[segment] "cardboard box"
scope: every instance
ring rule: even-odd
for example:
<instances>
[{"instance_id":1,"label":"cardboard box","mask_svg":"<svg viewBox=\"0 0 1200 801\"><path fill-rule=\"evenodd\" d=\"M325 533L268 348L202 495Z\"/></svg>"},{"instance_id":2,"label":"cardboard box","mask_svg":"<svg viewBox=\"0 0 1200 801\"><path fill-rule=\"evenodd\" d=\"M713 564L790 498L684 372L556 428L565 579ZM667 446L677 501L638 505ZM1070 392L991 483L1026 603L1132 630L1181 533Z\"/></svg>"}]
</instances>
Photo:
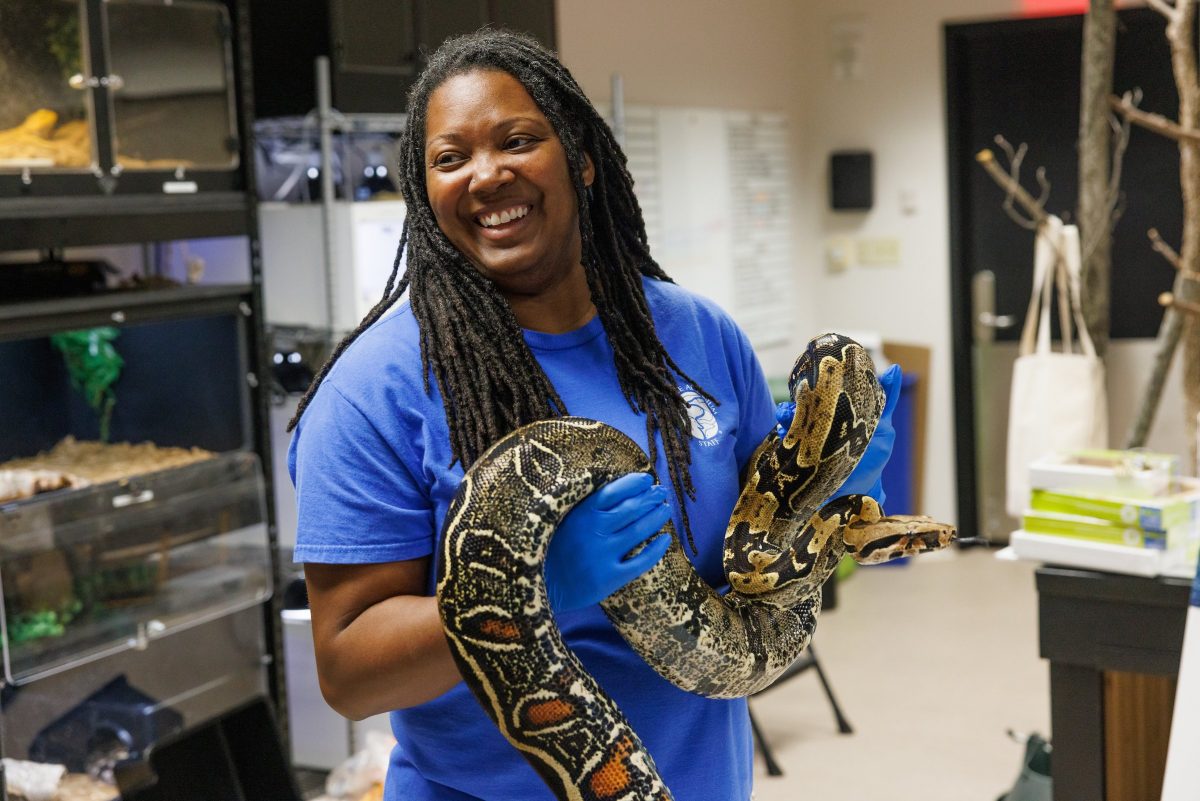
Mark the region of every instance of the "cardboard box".
<instances>
[{"instance_id":1,"label":"cardboard box","mask_svg":"<svg viewBox=\"0 0 1200 801\"><path fill-rule=\"evenodd\" d=\"M910 400L913 405L913 416L912 449L913 453L912 502L914 509L923 509L923 490L926 459L927 413L931 374L931 349L924 345L889 342L883 342L883 352L887 359L901 366L904 373L918 376L913 396Z\"/></svg>"}]
</instances>

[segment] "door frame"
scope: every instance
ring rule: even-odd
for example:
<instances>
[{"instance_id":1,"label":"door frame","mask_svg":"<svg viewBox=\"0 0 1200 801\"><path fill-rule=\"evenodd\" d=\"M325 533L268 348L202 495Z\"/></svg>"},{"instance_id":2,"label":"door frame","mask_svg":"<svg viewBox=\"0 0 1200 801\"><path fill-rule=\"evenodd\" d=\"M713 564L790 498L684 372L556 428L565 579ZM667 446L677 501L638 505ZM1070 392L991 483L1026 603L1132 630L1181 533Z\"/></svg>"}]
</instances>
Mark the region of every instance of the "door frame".
<instances>
[{"instance_id":1,"label":"door frame","mask_svg":"<svg viewBox=\"0 0 1200 801\"><path fill-rule=\"evenodd\" d=\"M964 536L987 536L986 526L981 525L978 465L979 450L975 414L977 403L975 379L972 280L975 274L971 248L970 206L966 201L970 171L979 169L970 141L965 112L969 102L969 54L976 41L994 36L998 31L1024 27L1048 31L1080 25L1081 14L1049 17L1000 17L974 22L948 22L943 24L943 50L948 170L948 191L952 368L956 471L956 497L959 528ZM1019 315L1018 326L1024 322L1024 307L1011 310Z\"/></svg>"},{"instance_id":2,"label":"door frame","mask_svg":"<svg viewBox=\"0 0 1200 801\"><path fill-rule=\"evenodd\" d=\"M955 201L964 194L963 158L968 156L963 142L962 105L961 99L966 82L962 67L973 31L994 23L947 24L943 26L943 62L945 72L949 230L951 329L957 520L960 536L973 537L979 533L976 457L977 453L974 416L975 402L972 349L973 345L973 322L971 318L970 278L965 261L968 245L967 230L964 219L964 205Z\"/></svg>"}]
</instances>

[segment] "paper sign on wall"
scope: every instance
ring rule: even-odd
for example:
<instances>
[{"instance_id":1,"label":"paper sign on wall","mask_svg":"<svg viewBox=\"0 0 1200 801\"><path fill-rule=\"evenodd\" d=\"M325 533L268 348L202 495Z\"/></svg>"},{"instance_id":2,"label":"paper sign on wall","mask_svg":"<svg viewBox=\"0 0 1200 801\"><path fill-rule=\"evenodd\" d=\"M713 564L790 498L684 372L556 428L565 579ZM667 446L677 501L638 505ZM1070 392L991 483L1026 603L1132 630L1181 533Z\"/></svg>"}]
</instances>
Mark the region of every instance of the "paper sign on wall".
<instances>
[{"instance_id":1,"label":"paper sign on wall","mask_svg":"<svg viewBox=\"0 0 1200 801\"><path fill-rule=\"evenodd\" d=\"M791 182L787 121L782 114L731 110L630 106L625 111L625 149L640 205L643 209L652 255L679 284L715 300L737 320L757 350L789 345L796 317L791 238Z\"/></svg>"}]
</instances>

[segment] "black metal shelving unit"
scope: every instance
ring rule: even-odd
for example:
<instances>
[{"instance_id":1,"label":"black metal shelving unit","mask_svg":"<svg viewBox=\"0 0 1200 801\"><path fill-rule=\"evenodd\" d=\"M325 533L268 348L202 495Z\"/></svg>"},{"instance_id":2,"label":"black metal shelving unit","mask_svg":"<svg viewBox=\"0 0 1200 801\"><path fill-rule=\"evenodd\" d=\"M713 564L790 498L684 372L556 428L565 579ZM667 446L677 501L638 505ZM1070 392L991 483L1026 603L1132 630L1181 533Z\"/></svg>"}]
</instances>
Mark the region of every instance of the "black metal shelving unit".
<instances>
[{"instance_id":1,"label":"black metal shelving unit","mask_svg":"<svg viewBox=\"0 0 1200 801\"><path fill-rule=\"evenodd\" d=\"M190 238L249 235L256 226L252 221L255 209L243 192L216 192L198 196L129 195L0 198L0 250L27 250L117 244Z\"/></svg>"},{"instance_id":2,"label":"black metal shelving unit","mask_svg":"<svg viewBox=\"0 0 1200 801\"><path fill-rule=\"evenodd\" d=\"M140 291L111 292L106 294L0 305L0 340L49 335L60 331L94 327L132 325L235 312L248 317L253 317L253 290L251 285L211 285Z\"/></svg>"},{"instance_id":3,"label":"black metal shelving unit","mask_svg":"<svg viewBox=\"0 0 1200 801\"><path fill-rule=\"evenodd\" d=\"M230 285L197 285L167 289L114 291L88 296L14 302L5 295L0 264L0 343L47 336L62 331L99 326L131 327L189 321L216 316L237 316L242 332L227 359L244 367L246 402L238 413L247 435L244 447L258 453L265 479L272 574L278 591L281 577L276 533L267 388L270 365L265 336L252 136L253 108L250 43L250 0L217 0L227 10L236 102L234 112L238 136L229 138L230 170L176 168L125 170L116 165L115 147L107 137L112 128L108 58L104 23L108 0L78 0L69 4L80 13L87 76L94 78L90 103L93 144L99 155L91 169L44 171L0 167L0 256L13 251L55 251L75 247L126 245L214 237L245 237L250 268L249 283ZM267 648L267 682L282 740L286 742L287 720L279 610L281 593L277 591L262 610ZM134 0L146 4L172 5L170 0Z\"/></svg>"}]
</instances>

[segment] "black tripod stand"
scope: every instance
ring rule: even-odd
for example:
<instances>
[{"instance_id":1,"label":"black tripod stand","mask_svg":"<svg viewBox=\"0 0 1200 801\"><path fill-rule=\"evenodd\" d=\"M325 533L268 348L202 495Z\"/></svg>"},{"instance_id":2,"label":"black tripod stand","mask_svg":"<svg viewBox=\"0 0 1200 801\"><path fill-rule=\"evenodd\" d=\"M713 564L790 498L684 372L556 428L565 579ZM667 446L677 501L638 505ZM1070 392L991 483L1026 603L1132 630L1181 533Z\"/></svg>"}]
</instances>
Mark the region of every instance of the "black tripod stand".
<instances>
[{"instance_id":1,"label":"black tripod stand","mask_svg":"<svg viewBox=\"0 0 1200 801\"><path fill-rule=\"evenodd\" d=\"M757 693L753 697L761 694L806 671L810 668L814 668L832 708L840 734L850 734L854 731L840 708L818 659L814 648L811 644L806 651L769 687ZM784 773L776 761L750 706L750 720L756 743L764 758L768 774L772 776L780 776Z\"/></svg>"}]
</instances>

